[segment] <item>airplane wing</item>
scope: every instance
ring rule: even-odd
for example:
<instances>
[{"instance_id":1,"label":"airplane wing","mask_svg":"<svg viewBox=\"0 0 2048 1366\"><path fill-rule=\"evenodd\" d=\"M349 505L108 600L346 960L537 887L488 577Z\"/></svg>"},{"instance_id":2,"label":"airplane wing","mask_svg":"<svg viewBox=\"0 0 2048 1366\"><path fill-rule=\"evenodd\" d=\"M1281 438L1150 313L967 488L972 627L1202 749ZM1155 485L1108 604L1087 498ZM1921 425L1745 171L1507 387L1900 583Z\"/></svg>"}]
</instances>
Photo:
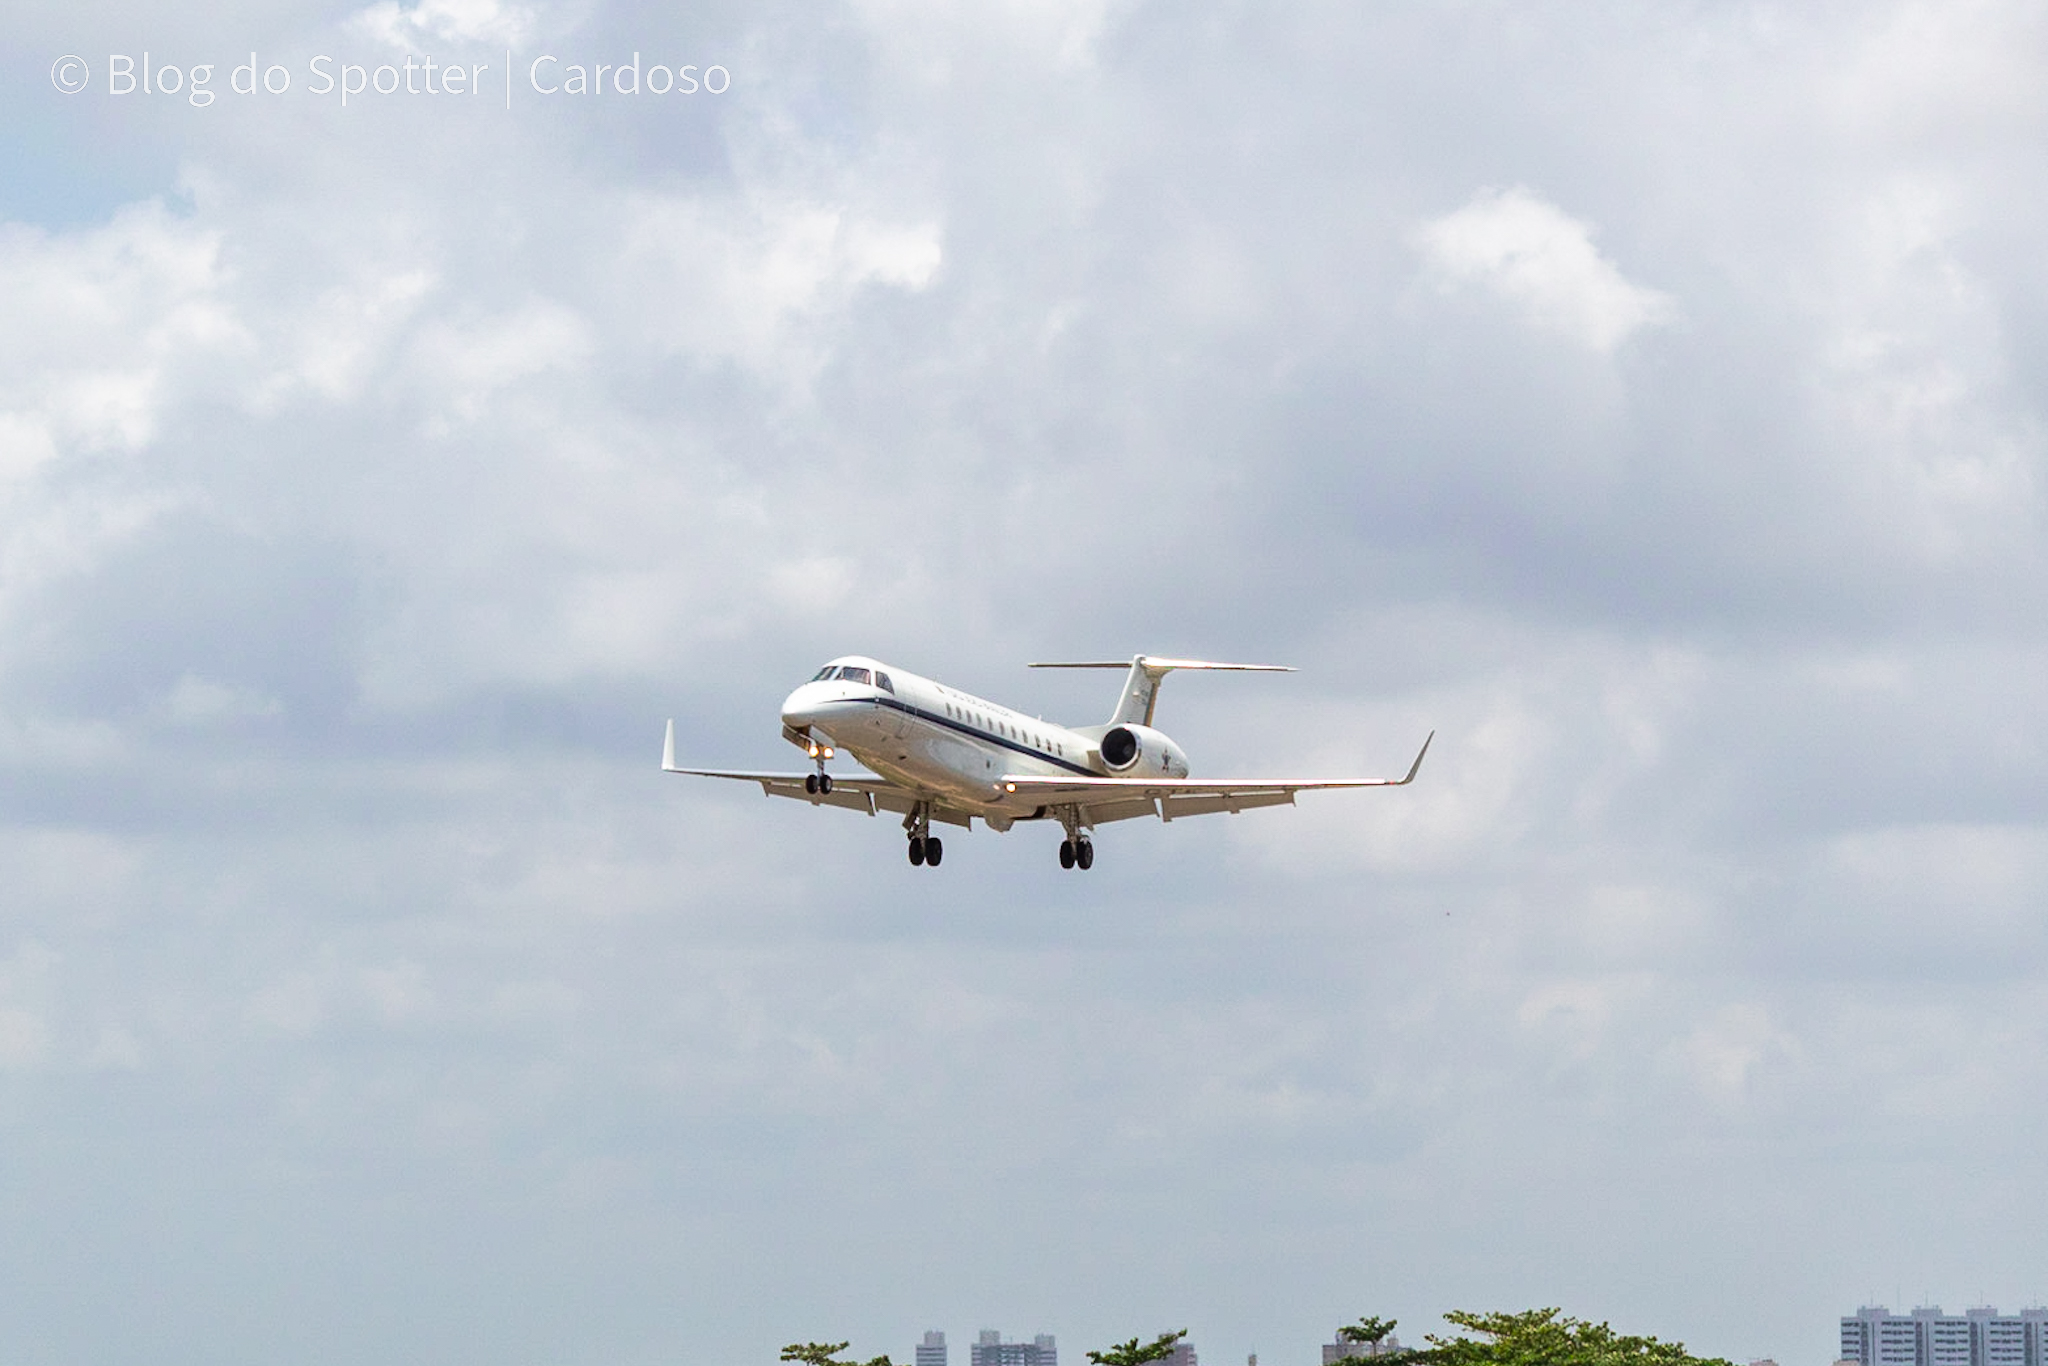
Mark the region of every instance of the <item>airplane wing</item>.
<instances>
[{"instance_id":1,"label":"airplane wing","mask_svg":"<svg viewBox=\"0 0 2048 1366\"><path fill-rule=\"evenodd\" d=\"M971 814L944 805L942 801L876 776L847 776L833 774L831 793L814 793L805 791L805 779L813 773L771 772L682 768L665 763L663 772L758 782L766 796L798 799L814 806L829 805L859 811L872 816L880 809L908 815L919 801L931 801L931 819L971 828Z\"/></svg>"},{"instance_id":2,"label":"airplane wing","mask_svg":"<svg viewBox=\"0 0 2048 1366\"><path fill-rule=\"evenodd\" d=\"M815 806L828 805L859 811L872 816L880 809L908 815L919 801L930 801L930 819L970 828L972 816L944 804L934 796L918 792L874 775L850 776L833 775L831 793L806 792L805 780L816 772L776 772L686 768L677 766L674 759L673 725L671 721L665 736L662 768L664 772L748 781L760 784L765 795L800 800Z\"/></svg>"},{"instance_id":3,"label":"airplane wing","mask_svg":"<svg viewBox=\"0 0 2048 1366\"><path fill-rule=\"evenodd\" d=\"M1432 731L1406 774L1400 778L1250 780L1241 782L1193 779L1005 776L999 781L1006 792L1050 805L1069 803L1086 808L1095 824L1155 814L1166 821L1188 816L1293 803L1297 791L1409 785L1416 777L1433 737Z\"/></svg>"}]
</instances>

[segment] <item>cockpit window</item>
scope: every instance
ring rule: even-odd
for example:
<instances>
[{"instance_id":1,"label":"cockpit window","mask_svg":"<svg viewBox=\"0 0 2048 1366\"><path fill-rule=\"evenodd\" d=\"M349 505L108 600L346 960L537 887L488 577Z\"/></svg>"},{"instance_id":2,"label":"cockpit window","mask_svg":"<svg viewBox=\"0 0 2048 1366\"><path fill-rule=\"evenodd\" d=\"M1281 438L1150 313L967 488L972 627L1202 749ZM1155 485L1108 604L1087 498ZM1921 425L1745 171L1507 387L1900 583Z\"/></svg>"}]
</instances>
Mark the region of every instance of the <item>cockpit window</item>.
<instances>
[{"instance_id":1,"label":"cockpit window","mask_svg":"<svg viewBox=\"0 0 2048 1366\"><path fill-rule=\"evenodd\" d=\"M851 666L847 666L840 669L839 676L842 681L863 684L870 684L871 680L870 671L866 668Z\"/></svg>"},{"instance_id":2,"label":"cockpit window","mask_svg":"<svg viewBox=\"0 0 2048 1366\"><path fill-rule=\"evenodd\" d=\"M875 671L875 685L893 694L895 690L892 681L885 672Z\"/></svg>"},{"instance_id":3,"label":"cockpit window","mask_svg":"<svg viewBox=\"0 0 2048 1366\"><path fill-rule=\"evenodd\" d=\"M836 666L828 665L819 670L813 677L812 681L821 681L832 677L836 671Z\"/></svg>"}]
</instances>

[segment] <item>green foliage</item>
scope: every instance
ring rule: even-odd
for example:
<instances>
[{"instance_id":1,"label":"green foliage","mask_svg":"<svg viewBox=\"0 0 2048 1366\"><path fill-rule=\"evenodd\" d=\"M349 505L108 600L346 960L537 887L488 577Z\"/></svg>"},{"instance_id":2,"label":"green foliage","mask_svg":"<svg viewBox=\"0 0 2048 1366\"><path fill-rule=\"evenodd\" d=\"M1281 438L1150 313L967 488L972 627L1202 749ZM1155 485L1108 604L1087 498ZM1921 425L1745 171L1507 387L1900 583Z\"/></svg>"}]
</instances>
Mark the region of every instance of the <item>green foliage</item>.
<instances>
[{"instance_id":1,"label":"green foliage","mask_svg":"<svg viewBox=\"0 0 2048 1366\"><path fill-rule=\"evenodd\" d=\"M1365 1316L1356 1324L1338 1328L1338 1338L1341 1342L1364 1344L1374 1348L1373 1356L1362 1359L1370 1362L1372 1366L1414 1366L1429 1360L1428 1351L1408 1348L1388 1350L1384 1346L1385 1340L1391 1336L1397 1325L1397 1319Z\"/></svg>"},{"instance_id":2,"label":"green foliage","mask_svg":"<svg viewBox=\"0 0 2048 1366\"><path fill-rule=\"evenodd\" d=\"M1376 1316L1362 1317L1358 1324L1341 1327L1338 1331L1338 1336L1341 1341L1378 1344L1391 1334L1397 1325L1397 1319L1383 1319Z\"/></svg>"},{"instance_id":3,"label":"green foliage","mask_svg":"<svg viewBox=\"0 0 2048 1366\"><path fill-rule=\"evenodd\" d=\"M1470 1336L1447 1338L1429 1335L1429 1347L1392 1352L1369 1358L1370 1366L1734 1366L1724 1359L1694 1357L1680 1344L1650 1337L1618 1334L1606 1323L1593 1323L1563 1315L1558 1308L1546 1308L1515 1313L1450 1311L1443 1318ZM1085 1355L1093 1366L1143 1366L1169 1358L1188 1330L1160 1334L1148 1344L1134 1338ZM790 1344L782 1349L781 1361L796 1366L894 1366L886 1354L863 1362L838 1360L850 1342ZM1368 1316L1338 1330L1339 1340L1378 1346L1394 1332L1396 1319Z\"/></svg>"},{"instance_id":4,"label":"green foliage","mask_svg":"<svg viewBox=\"0 0 2048 1366\"><path fill-rule=\"evenodd\" d=\"M1101 1351L1089 1350L1086 1355L1095 1366L1140 1366L1170 1357L1180 1340L1186 1336L1188 1330L1184 1329L1176 1332L1162 1333L1152 1342L1141 1346L1136 1337Z\"/></svg>"},{"instance_id":5,"label":"green foliage","mask_svg":"<svg viewBox=\"0 0 2048 1366\"><path fill-rule=\"evenodd\" d=\"M894 1366L886 1354L862 1363L837 1361L837 1355L849 1346L851 1342L843 1341L838 1343L812 1343L790 1344L782 1349L780 1360L787 1363L799 1363L803 1366Z\"/></svg>"},{"instance_id":6,"label":"green foliage","mask_svg":"<svg viewBox=\"0 0 2048 1366\"><path fill-rule=\"evenodd\" d=\"M1562 1315L1556 1307L1515 1313L1450 1311L1443 1316L1449 1322L1484 1339L1428 1337L1431 1347L1416 1352L1408 1359L1436 1366L1701 1366L1733 1366L1723 1359L1693 1357L1681 1344L1661 1342L1657 1338L1616 1334L1607 1323L1596 1324Z\"/></svg>"}]
</instances>

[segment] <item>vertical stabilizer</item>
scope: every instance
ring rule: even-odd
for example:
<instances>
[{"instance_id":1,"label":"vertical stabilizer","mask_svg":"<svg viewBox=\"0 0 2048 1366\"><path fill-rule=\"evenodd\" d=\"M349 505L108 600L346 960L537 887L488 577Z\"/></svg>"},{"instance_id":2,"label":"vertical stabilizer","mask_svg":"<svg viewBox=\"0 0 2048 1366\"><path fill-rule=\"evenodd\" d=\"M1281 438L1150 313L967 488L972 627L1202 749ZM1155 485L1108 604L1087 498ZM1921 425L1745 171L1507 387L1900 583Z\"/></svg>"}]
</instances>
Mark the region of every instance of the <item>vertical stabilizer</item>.
<instances>
[{"instance_id":1,"label":"vertical stabilizer","mask_svg":"<svg viewBox=\"0 0 2048 1366\"><path fill-rule=\"evenodd\" d=\"M1167 670L1155 666L1142 654L1133 660L1128 671L1122 693L1108 724L1112 725L1137 724L1148 726L1152 724L1160 685Z\"/></svg>"}]
</instances>

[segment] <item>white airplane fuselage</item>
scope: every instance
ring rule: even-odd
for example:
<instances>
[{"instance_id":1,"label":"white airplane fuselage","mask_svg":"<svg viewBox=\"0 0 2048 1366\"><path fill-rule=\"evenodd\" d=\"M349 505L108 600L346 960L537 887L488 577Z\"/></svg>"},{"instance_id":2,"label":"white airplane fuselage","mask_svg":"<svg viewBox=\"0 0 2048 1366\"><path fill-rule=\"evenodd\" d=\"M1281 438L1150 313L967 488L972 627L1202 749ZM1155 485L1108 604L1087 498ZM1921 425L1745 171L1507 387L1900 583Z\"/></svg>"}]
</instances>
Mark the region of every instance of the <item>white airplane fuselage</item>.
<instances>
[{"instance_id":1,"label":"white airplane fuselage","mask_svg":"<svg viewBox=\"0 0 2048 1366\"><path fill-rule=\"evenodd\" d=\"M910 790L932 793L984 817L998 827L1044 814L1039 799L1006 791L1002 779L1117 776L1180 779L1189 776L1188 757L1169 737L1136 723L1070 727L1036 718L867 657L849 656L834 660L817 677L795 689L781 705L782 721L790 738L817 737L854 757L875 773ZM1101 747L1110 731L1124 732L1110 741L1120 768L1105 760ZM1137 741L1127 760L1120 747Z\"/></svg>"}]
</instances>

